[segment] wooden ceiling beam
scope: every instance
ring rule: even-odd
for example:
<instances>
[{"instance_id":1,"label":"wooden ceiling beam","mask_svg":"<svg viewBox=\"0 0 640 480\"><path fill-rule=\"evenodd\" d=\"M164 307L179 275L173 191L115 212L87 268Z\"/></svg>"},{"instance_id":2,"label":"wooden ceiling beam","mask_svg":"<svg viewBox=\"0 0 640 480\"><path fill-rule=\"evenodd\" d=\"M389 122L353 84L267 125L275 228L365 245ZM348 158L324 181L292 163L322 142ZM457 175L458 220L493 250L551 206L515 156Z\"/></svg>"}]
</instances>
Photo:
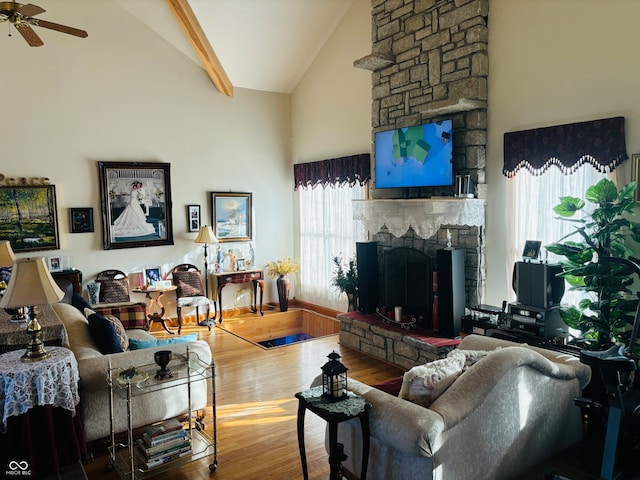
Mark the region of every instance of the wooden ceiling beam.
<instances>
[{"instance_id":1,"label":"wooden ceiling beam","mask_svg":"<svg viewBox=\"0 0 640 480\"><path fill-rule=\"evenodd\" d=\"M187 0L167 0L167 3L172 11L185 34L199 58L205 70L213 83L222 94L229 96L233 96L233 86L225 71L215 53Z\"/></svg>"}]
</instances>

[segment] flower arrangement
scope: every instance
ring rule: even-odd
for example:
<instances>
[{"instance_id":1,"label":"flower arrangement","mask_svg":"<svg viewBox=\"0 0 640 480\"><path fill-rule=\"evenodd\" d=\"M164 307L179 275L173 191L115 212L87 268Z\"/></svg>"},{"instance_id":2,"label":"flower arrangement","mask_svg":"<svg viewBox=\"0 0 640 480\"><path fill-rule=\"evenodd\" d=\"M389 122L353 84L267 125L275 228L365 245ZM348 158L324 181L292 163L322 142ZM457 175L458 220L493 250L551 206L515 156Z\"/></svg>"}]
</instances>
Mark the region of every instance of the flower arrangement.
<instances>
[{"instance_id":1,"label":"flower arrangement","mask_svg":"<svg viewBox=\"0 0 640 480\"><path fill-rule=\"evenodd\" d=\"M266 264L267 273L271 276L277 277L284 276L288 274L297 272L299 269L299 265L296 260L292 259L289 257L283 257L282 259L275 261L270 262Z\"/></svg>"},{"instance_id":2,"label":"flower arrangement","mask_svg":"<svg viewBox=\"0 0 640 480\"><path fill-rule=\"evenodd\" d=\"M338 291L348 294L355 294L357 290L358 278L357 266L355 258L351 258L346 266L342 263L342 257L336 256L332 258L335 266L334 274L331 279L331 283Z\"/></svg>"}]
</instances>

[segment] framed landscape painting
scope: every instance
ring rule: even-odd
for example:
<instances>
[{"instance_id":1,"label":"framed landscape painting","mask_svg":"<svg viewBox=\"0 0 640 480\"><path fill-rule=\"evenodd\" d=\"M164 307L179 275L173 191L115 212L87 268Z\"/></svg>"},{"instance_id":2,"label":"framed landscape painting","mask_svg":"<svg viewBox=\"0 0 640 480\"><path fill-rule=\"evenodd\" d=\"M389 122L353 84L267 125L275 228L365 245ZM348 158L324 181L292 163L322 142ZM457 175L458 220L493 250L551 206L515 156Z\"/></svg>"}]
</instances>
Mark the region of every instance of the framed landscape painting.
<instances>
[{"instance_id":1,"label":"framed landscape painting","mask_svg":"<svg viewBox=\"0 0 640 480\"><path fill-rule=\"evenodd\" d=\"M22 186L0 187L0 240L8 240L14 252L21 252L59 249L59 237L55 185L46 185L44 186Z\"/></svg>"},{"instance_id":2,"label":"framed landscape painting","mask_svg":"<svg viewBox=\"0 0 640 480\"><path fill-rule=\"evenodd\" d=\"M250 241L252 238L252 193L211 192L212 216L212 225L214 229L214 233L219 242L242 241Z\"/></svg>"},{"instance_id":3,"label":"framed landscape painting","mask_svg":"<svg viewBox=\"0 0 640 480\"><path fill-rule=\"evenodd\" d=\"M104 250L165 245L173 245L172 212L170 173L170 163L138 162L98 162L103 232L103 246Z\"/></svg>"}]
</instances>

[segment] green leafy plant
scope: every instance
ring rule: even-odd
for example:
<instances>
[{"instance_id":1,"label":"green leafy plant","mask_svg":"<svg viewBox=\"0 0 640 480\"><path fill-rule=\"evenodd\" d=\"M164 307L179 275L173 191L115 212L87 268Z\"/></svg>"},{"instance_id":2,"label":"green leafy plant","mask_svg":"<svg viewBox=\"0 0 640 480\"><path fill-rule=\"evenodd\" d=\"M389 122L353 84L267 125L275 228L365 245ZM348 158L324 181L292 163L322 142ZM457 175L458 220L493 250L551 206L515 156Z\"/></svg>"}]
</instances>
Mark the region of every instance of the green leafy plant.
<instances>
[{"instance_id":1,"label":"green leafy plant","mask_svg":"<svg viewBox=\"0 0 640 480\"><path fill-rule=\"evenodd\" d=\"M332 258L335 266L334 273L331 279L331 284L338 290L343 293L350 294L355 294L357 290L358 277L356 261L355 258L350 259L346 265L344 265L341 257L337 256Z\"/></svg>"},{"instance_id":2,"label":"green leafy plant","mask_svg":"<svg viewBox=\"0 0 640 480\"><path fill-rule=\"evenodd\" d=\"M614 344L628 345L638 300L638 295L633 295L629 287L633 282L633 272L630 267L610 262L598 262L599 258L610 257L628 258L633 253L626 244L628 238L640 242L640 224L627 219L627 215L633 215L636 207L635 197L636 182L630 182L618 191L616 185L608 179L603 179L586 190L585 200L573 197L562 197L553 210L563 220L575 223L575 230L555 243L545 246L546 250L566 258L562 262L564 278L570 286L570 290L584 292L584 298L576 305L560 306L560 315L567 325L582 332L582 338L578 341L583 347L599 349ZM567 239L576 236L576 241Z\"/></svg>"}]
</instances>

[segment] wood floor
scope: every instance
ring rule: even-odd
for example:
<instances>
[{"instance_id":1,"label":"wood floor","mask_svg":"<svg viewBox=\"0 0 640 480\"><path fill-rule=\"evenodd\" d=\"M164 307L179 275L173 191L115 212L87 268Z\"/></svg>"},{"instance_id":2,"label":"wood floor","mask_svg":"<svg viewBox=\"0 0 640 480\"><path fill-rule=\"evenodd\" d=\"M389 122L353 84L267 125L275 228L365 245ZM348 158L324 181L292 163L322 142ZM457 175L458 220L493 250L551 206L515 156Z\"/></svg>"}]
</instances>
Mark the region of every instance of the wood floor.
<instances>
[{"instance_id":1,"label":"wood floor","mask_svg":"<svg viewBox=\"0 0 640 480\"><path fill-rule=\"evenodd\" d=\"M208 342L212 350L216 368L216 393L218 424L218 467L216 473L210 476L207 461L194 462L178 470L154 477L158 479L222 480L281 479L302 479L296 427L297 403L294 394L309 387L314 378L320 373L320 368L327 360L326 356L334 350L341 354L343 363L349 368L349 377L368 383L375 383L402 374L402 370L339 345L337 334L284 347L266 350L219 328L213 328L209 333L206 328L183 327L183 334L197 331L200 339ZM324 444L325 423L313 414L307 414L305 427L307 459L311 480L328 479L329 471ZM115 472L106 473L107 456L103 454L84 467L89 480L115 480L117 476ZM224 322L234 321L225 318Z\"/></svg>"},{"instance_id":2,"label":"wood floor","mask_svg":"<svg viewBox=\"0 0 640 480\"><path fill-rule=\"evenodd\" d=\"M208 467L209 461L197 461L176 470L153 477L162 480L174 479L205 480L302 479L296 428L297 400L293 397L296 392L306 389L320 372L320 368L327 360L326 356L334 350L341 354L343 363L349 368L349 377L370 384L383 381L402 374L398 368L340 345L337 334L292 345L266 350L220 328L212 328L211 333L202 327L183 327L183 334L197 332L200 339L210 343L216 367L216 392L218 423L218 468L214 475L210 475ZM519 480L543 480L546 473L553 471L571 480L596 480L600 453L582 449L575 449L547 461ZM311 480L328 479L329 471L324 443L325 423L313 414L307 414L305 427L307 458ZM85 468L89 480L115 480L118 476L113 472L106 472L107 457L96 450L97 456ZM248 316L260 321L260 316L248 314L240 316L245 322ZM159 337L166 336L163 331L154 331ZM234 322L233 317L223 322Z\"/></svg>"}]
</instances>

